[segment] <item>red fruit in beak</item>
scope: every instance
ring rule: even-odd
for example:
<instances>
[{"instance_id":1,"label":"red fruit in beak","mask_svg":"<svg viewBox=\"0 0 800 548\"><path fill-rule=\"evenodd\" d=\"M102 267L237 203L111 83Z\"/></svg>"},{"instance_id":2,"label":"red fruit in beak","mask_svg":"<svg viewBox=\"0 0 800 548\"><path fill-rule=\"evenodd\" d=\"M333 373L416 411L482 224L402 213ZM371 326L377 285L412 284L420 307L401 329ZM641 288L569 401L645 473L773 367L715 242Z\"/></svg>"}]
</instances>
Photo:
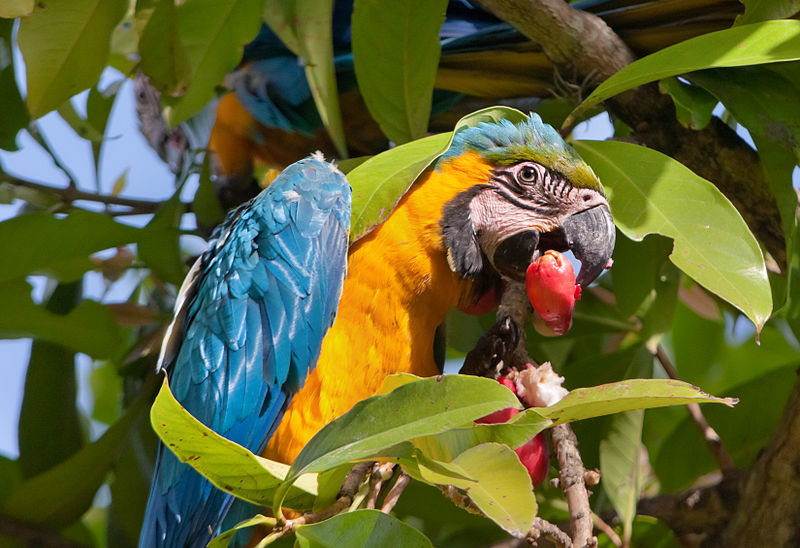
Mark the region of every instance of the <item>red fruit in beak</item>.
<instances>
[{"instance_id":1,"label":"red fruit in beak","mask_svg":"<svg viewBox=\"0 0 800 548\"><path fill-rule=\"evenodd\" d=\"M574 270L571 262L559 252L553 250L549 250L528 267L526 275L526 292L534 309L551 333L543 332L537 322L533 323L541 333L547 335L562 335L570 329L575 301L580 299L580 286L576 285Z\"/></svg>"},{"instance_id":2,"label":"red fruit in beak","mask_svg":"<svg viewBox=\"0 0 800 548\"><path fill-rule=\"evenodd\" d=\"M543 433L539 433L531 440L515 450L518 457L529 473L534 487L541 483L546 478L549 467L549 449ZM486 424L496 424L506 422L520 412L517 408L509 408L502 409L476 420L475 423ZM516 394L516 390L513 381L505 377L500 377L497 381L509 388Z\"/></svg>"}]
</instances>

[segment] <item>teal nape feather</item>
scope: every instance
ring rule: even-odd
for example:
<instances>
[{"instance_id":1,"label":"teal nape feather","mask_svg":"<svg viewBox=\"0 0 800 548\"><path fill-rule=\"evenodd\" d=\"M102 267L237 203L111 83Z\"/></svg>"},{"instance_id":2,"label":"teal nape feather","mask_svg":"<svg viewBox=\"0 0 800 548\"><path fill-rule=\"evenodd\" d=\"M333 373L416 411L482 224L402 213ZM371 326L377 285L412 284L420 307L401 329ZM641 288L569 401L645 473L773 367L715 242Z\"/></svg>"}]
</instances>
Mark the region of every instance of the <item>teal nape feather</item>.
<instances>
[{"instance_id":1,"label":"teal nape feather","mask_svg":"<svg viewBox=\"0 0 800 548\"><path fill-rule=\"evenodd\" d=\"M446 162L467 152L474 152L490 163L497 165L509 165L524 161L532 161L566 177L574 186L593 189L604 195L604 191L600 181L591 168L552 126L543 122L538 114L532 112L525 120L516 124L504 119L494 124L482 122L475 126L461 130L456 134L450 147L437 161L437 167Z\"/></svg>"}]
</instances>

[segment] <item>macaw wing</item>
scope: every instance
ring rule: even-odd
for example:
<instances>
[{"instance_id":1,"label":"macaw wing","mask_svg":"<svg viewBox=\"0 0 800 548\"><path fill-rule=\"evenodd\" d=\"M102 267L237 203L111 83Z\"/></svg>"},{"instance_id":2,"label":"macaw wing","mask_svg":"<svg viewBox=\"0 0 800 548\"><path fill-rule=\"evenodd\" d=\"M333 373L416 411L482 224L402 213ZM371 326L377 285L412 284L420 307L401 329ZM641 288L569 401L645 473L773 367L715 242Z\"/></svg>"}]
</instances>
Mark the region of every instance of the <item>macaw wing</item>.
<instances>
[{"instance_id":1,"label":"macaw wing","mask_svg":"<svg viewBox=\"0 0 800 548\"><path fill-rule=\"evenodd\" d=\"M332 166L313 156L289 167L261 194L231 214L218 231L208 251L196 262L179 294L175 319L165 339L160 362L167 369L173 394L190 413L215 431L257 453L263 449L291 399L317 361L323 337L334 318L345 274L351 191L345 177ZM217 529L233 500L161 446L139 546L167 547L205 546Z\"/></svg>"}]
</instances>

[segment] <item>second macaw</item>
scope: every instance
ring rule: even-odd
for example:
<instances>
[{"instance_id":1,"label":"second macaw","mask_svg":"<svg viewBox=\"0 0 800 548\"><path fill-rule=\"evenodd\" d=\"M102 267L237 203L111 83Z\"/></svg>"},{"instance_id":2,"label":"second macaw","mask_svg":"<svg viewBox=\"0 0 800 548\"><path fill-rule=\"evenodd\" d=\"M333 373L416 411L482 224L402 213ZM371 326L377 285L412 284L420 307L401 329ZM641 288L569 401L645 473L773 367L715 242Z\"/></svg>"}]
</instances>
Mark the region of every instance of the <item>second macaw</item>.
<instances>
[{"instance_id":1,"label":"second macaw","mask_svg":"<svg viewBox=\"0 0 800 548\"><path fill-rule=\"evenodd\" d=\"M458 132L447 152L410 188L386 221L350 247L345 260L350 193L344 175L315 157L291 165L260 195L232 213L218 230L209 250L201 257L181 290L173 323L165 342L161 363L169 373L172 390L184 406L214 430L268 458L289 463L316 432L364 398L376 393L387 374L405 372L427 377L440 373L433 356L434 333L452 307L474 305L503 278L523 281L528 266L547 249L571 250L582 265L576 281L583 286L594 280L606 266L614 246L615 229L602 187L592 170L557 133L534 114L521 123L484 123ZM139 547L203 547L218 530L233 501L161 446Z\"/></svg>"}]
</instances>

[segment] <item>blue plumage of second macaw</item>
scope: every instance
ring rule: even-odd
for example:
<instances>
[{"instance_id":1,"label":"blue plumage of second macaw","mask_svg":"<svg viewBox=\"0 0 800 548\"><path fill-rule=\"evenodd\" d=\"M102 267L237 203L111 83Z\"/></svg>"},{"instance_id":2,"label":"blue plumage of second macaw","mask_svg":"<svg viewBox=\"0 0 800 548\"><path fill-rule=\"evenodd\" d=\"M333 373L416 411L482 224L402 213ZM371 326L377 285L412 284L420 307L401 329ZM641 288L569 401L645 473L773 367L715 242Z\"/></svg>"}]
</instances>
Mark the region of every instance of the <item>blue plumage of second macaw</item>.
<instances>
[{"instance_id":1,"label":"blue plumage of second macaw","mask_svg":"<svg viewBox=\"0 0 800 548\"><path fill-rule=\"evenodd\" d=\"M334 319L346 271L348 234L350 222L351 190L343 174L317 155L290 165L267 190L231 213L215 232L209 248L194 265L179 294L175 318L167 333L158 365L168 371L172 393L190 413L217 432L258 454L272 433L292 397L316 363L323 338ZM140 548L158 547L177 548L205 546L217 531L232 502L232 497L217 489L160 444L154 478L139 544Z\"/></svg>"}]
</instances>

